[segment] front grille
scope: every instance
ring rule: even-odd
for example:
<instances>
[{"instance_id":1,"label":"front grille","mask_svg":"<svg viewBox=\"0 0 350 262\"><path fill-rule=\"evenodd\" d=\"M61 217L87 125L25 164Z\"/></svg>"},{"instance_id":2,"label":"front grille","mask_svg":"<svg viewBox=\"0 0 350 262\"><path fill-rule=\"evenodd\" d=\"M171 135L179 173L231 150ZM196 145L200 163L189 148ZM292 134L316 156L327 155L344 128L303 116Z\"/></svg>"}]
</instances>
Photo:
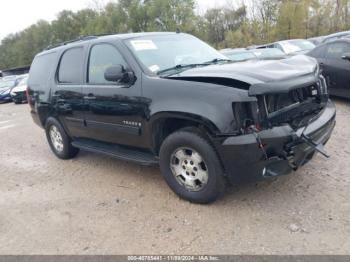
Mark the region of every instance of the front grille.
<instances>
[{"instance_id":1,"label":"front grille","mask_svg":"<svg viewBox=\"0 0 350 262\"><path fill-rule=\"evenodd\" d=\"M318 93L317 88L316 86L308 86L310 87L301 88L293 90L288 93L279 94L267 95L265 97L266 107L268 114L274 113L276 112L292 106L297 105L304 102L310 100L308 99L317 97Z\"/></svg>"},{"instance_id":2,"label":"front grille","mask_svg":"<svg viewBox=\"0 0 350 262\"><path fill-rule=\"evenodd\" d=\"M321 77L320 81L312 85L305 87L294 89L287 93L279 93L263 96L263 101L266 115L265 122L266 125L273 126L280 125L286 123L290 124L294 128L298 128L305 125L323 109L325 100L328 100L327 88L322 78Z\"/></svg>"}]
</instances>

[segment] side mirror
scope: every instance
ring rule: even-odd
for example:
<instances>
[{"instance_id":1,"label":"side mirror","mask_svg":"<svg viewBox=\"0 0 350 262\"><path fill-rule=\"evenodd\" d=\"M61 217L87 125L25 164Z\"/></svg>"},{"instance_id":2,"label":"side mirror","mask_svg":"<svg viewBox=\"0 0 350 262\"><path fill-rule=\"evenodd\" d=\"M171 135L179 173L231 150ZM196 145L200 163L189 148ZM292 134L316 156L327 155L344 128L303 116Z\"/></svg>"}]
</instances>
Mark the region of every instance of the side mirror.
<instances>
[{"instance_id":1,"label":"side mirror","mask_svg":"<svg viewBox=\"0 0 350 262\"><path fill-rule=\"evenodd\" d=\"M350 61L350 53L346 53L342 55L342 59L345 60Z\"/></svg>"},{"instance_id":2,"label":"side mirror","mask_svg":"<svg viewBox=\"0 0 350 262\"><path fill-rule=\"evenodd\" d=\"M112 66L106 69L104 75L104 76L107 81L116 82L128 83L132 83L135 81L135 77L133 72L127 72L123 66L121 65L115 65L117 66Z\"/></svg>"}]
</instances>

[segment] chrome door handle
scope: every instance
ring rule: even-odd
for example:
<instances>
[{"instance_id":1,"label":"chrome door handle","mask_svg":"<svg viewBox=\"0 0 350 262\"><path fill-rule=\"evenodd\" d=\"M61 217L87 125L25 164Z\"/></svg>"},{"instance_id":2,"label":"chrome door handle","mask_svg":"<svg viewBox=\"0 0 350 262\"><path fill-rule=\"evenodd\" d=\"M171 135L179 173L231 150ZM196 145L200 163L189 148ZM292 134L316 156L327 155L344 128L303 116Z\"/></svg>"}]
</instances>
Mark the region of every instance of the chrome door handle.
<instances>
[{"instance_id":1,"label":"chrome door handle","mask_svg":"<svg viewBox=\"0 0 350 262\"><path fill-rule=\"evenodd\" d=\"M96 97L92 95L87 95L89 96L84 96L84 99L87 100L95 100L96 98Z\"/></svg>"}]
</instances>

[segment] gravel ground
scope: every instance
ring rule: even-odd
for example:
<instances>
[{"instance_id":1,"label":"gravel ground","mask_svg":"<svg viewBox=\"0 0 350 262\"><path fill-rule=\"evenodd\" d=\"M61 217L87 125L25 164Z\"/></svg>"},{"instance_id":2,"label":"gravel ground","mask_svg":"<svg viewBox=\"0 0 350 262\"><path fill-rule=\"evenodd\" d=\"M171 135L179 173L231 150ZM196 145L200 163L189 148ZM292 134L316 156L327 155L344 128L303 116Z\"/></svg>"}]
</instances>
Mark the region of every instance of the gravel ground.
<instances>
[{"instance_id":1,"label":"gravel ground","mask_svg":"<svg viewBox=\"0 0 350 262\"><path fill-rule=\"evenodd\" d=\"M58 160L50 151L43 131L33 123L30 117L28 105L0 104L0 254L204 254L350 254L350 120L350 101L337 100L337 127L326 149L333 156L329 160L318 155L307 165L294 174L274 180L230 188L224 198L211 205L204 206L192 204L181 200L167 187L157 168L147 168L92 153L81 152L76 159L67 161Z\"/></svg>"}]
</instances>

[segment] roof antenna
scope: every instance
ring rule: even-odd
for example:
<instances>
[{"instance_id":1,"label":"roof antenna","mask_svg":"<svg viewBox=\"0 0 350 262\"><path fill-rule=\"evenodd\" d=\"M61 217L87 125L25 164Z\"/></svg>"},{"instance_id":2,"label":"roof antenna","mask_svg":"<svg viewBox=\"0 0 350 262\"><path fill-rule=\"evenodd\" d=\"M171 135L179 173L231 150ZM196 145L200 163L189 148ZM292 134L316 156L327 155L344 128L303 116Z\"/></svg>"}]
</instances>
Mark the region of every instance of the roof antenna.
<instances>
[{"instance_id":1,"label":"roof antenna","mask_svg":"<svg viewBox=\"0 0 350 262\"><path fill-rule=\"evenodd\" d=\"M177 35L178 34L182 32L181 31L178 27L176 30Z\"/></svg>"}]
</instances>

